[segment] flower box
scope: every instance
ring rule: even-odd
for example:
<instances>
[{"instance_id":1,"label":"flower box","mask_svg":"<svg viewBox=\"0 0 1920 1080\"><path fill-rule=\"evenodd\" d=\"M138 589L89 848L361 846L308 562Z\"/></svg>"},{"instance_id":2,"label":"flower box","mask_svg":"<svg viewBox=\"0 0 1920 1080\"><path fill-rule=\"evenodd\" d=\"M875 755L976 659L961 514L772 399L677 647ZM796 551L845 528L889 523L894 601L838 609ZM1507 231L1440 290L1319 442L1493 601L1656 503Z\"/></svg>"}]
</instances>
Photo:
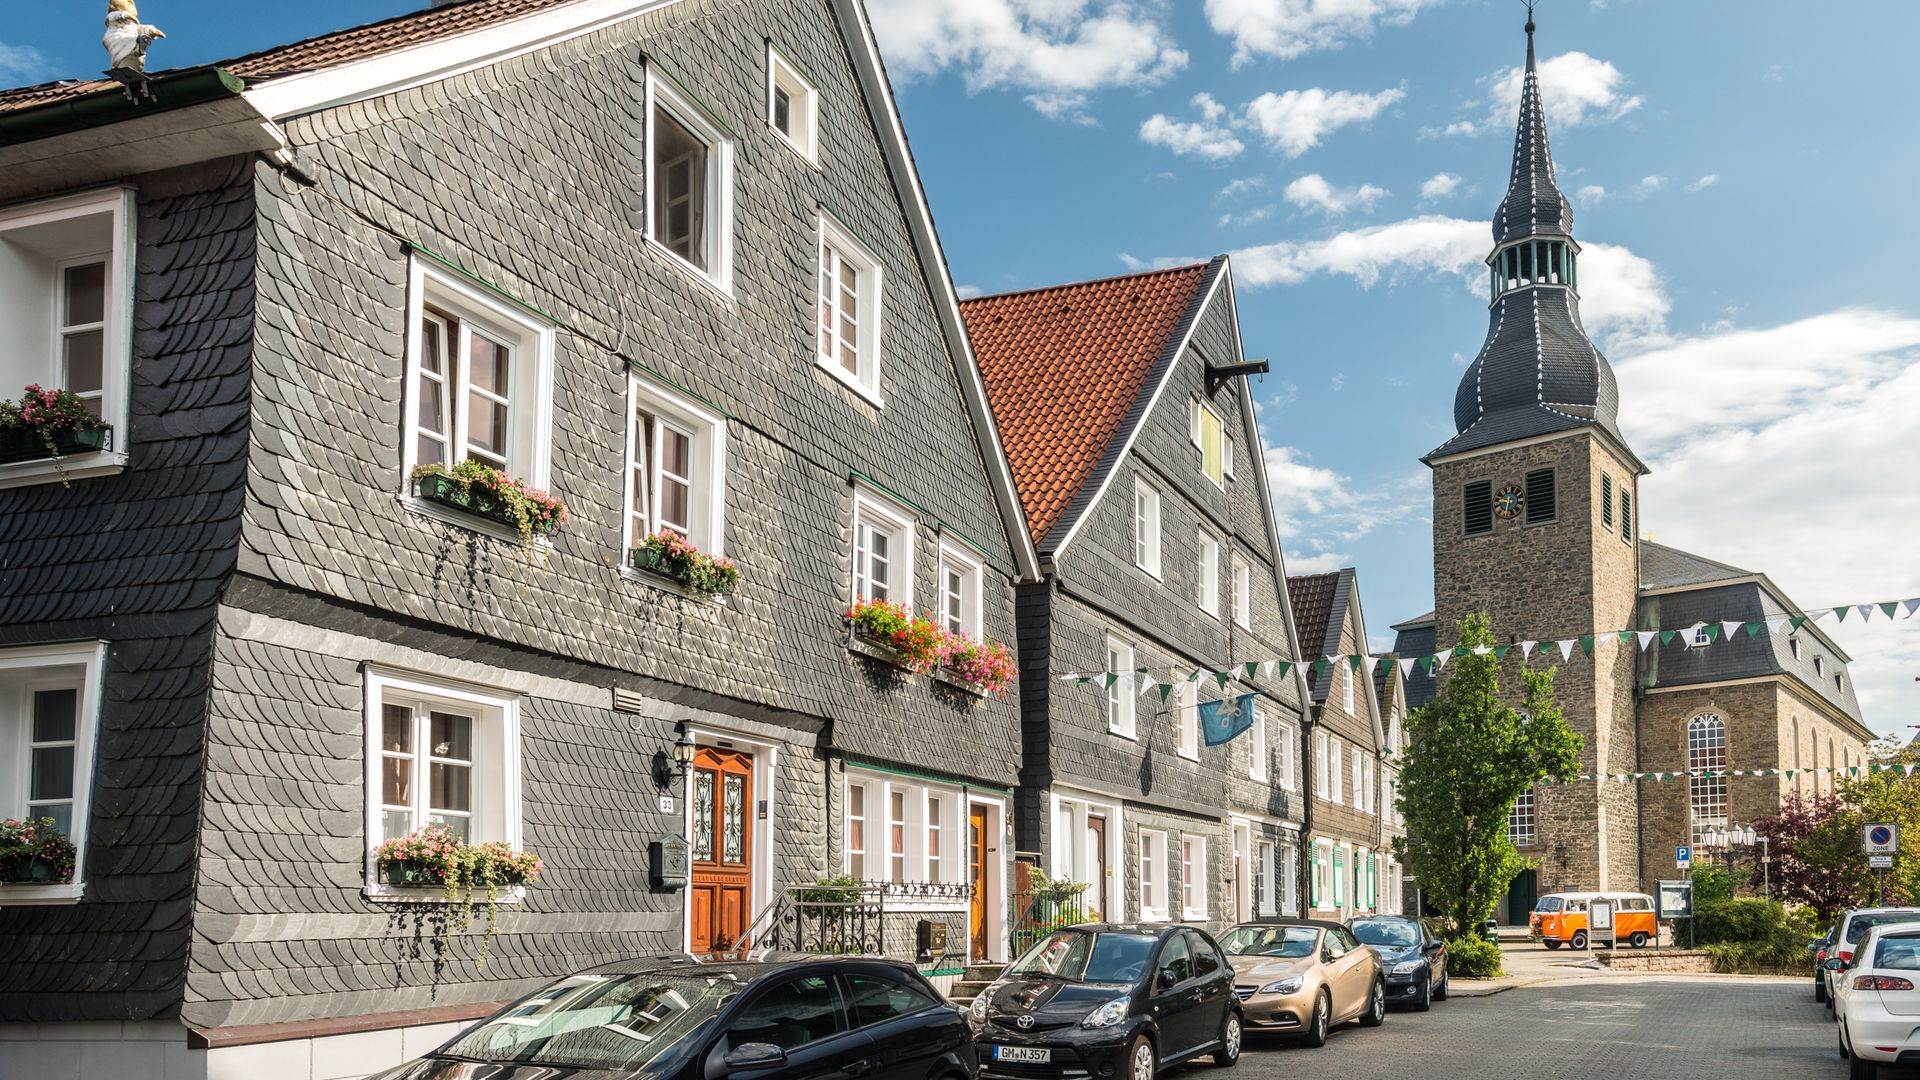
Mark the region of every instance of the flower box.
<instances>
[{"instance_id":1,"label":"flower box","mask_svg":"<svg viewBox=\"0 0 1920 1080\"><path fill-rule=\"evenodd\" d=\"M517 523L506 504L489 492L463 486L448 477L436 475L423 475L416 480L416 495L421 499L511 528L517 528Z\"/></svg>"},{"instance_id":2,"label":"flower box","mask_svg":"<svg viewBox=\"0 0 1920 1080\"><path fill-rule=\"evenodd\" d=\"M437 464L421 464L410 473L416 496L424 501L514 529L523 543L556 534L569 517L564 501L543 491L533 489L493 466L471 459L450 468Z\"/></svg>"},{"instance_id":3,"label":"flower box","mask_svg":"<svg viewBox=\"0 0 1920 1080\"><path fill-rule=\"evenodd\" d=\"M0 427L0 464L68 456L99 451L110 447L112 427L104 423L66 429L44 435L40 429L29 427Z\"/></svg>"},{"instance_id":4,"label":"flower box","mask_svg":"<svg viewBox=\"0 0 1920 1080\"><path fill-rule=\"evenodd\" d=\"M64 883L55 860L39 857L25 857L0 864L0 883L13 884L41 884Z\"/></svg>"},{"instance_id":5,"label":"flower box","mask_svg":"<svg viewBox=\"0 0 1920 1080\"><path fill-rule=\"evenodd\" d=\"M442 888L444 884L443 872L437 867L408 860L387 860L379 864L381 878L388 886L412 888Z\"/></svg>"},{"instance_id":6,"label":"flower box","mask_svg":"<svg viewBox=\"0 0 1920 1080\"><path fill-rule=\"evenodd\" d=\"M647 537L631 551L630 562L634 569L672 581L689 593L704 596L730 595L736 591L739 577L738 569L731 559L712 557L700 551L677 534L664 530Z\"/></svg>"}]
</instances>

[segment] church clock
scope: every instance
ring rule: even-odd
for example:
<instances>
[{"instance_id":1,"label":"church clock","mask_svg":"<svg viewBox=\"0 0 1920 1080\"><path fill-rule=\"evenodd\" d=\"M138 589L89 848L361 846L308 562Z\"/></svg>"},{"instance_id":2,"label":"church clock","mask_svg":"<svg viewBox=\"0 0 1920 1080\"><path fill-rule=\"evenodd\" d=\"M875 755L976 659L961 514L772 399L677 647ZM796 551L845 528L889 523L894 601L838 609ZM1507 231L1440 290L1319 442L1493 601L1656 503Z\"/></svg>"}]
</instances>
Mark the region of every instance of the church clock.
<instances>
[{"instance_id":1,"label":"church clock","mask_svg":"<svg viewBox=\"0 0 1920 1080\"><path fill-rule=\"evenodd\" d=\"M1510 520L1519 516L1524 503L1524 494L1519 486L1511 484L1501 489L1495 496L1494 503L1495 512L1501 519Z\"/></svg>"}]
</instances>

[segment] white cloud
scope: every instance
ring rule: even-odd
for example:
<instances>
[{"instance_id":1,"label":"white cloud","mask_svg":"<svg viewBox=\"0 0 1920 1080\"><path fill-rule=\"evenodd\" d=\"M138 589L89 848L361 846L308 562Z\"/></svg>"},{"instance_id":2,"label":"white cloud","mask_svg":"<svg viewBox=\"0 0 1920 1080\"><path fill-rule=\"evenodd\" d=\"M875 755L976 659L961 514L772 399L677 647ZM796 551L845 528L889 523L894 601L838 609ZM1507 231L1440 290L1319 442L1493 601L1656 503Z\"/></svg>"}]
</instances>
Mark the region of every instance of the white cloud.
<instances>
[{"instance_id":1,"label":"white cloud","mask_svg":"<svg viewBox=\"0 0 1920 1080\"><path fill-rule=\"evenodd\" d=\"M1222 214L1217 221L1218 226L1224 228L1234 228L1250 226L1268 218L1272 212L1272 207L1259 207L1242 212Z\"/></svg>"},{"instance_id":2,"label":"white cloud","mask_svg":"<svg viewBox=\"0 0 1920 1080\"><path fill-rule=\"evenodd\" d=\"M964 3L925 3L920 0L874 0L867 6L883 54L896 77L929 77L951 68L960 72L970 92L1006 87L1027 92L1027 101L1046 116L1081 119L1091 94L1108 87L1153 85L1185 67L1188 54L1176 46L1158 8L1140 6L1123 0L968 0Z\"/></svg>"},{"instance_id":3,"label":"white cloud","mask_svg":"<svg viewBox=\"0 0 1920 1080\"><path fill-rule=\"evenodd\" d=\"M1391 524L1425 509L1426 499L1415 497L1426 488L1425 470L1362 485L1340 472L1313 464L1311 455L1295 447L1268 445L1263 452L1276 521L1290 574L1323 572L1354 564L1350 546L1380 527Z\"/></svg>"},{"instance_id":4,"label":"white cloud","mask_svg":"<svg viewBox=\"0 0 1920 1080\"><path fill-rule=\"evenodd\" d=\"M35 47L11 45L0 41L0 83L8 86L29 84L41 81L50 74L50 61Z\"/></svg>"},{"instance_id":5,"label":"white cloud","mask_svg":"<svg viewBox=\"0 0 1920 1080\"><path fill-rule=\"evenodd\" d=\"M1660 190L1665 187L1667 181L1664 176L1650 175L1644 177L1633 186L1632 191L1636 196L1644 197Z\"/></svg>"},{"instance_id":6,"label":"white cloud","mask_svg":"<svg viewBox=\"0 0 1920 1080\"><path fill-rule=\"evenodd\" d=\"M1320 274L1341 274L1355 278L1363 287L1371 287L1383 277L1405 272L1466 274L1484 258L1490 246L1487 223L1435 215L1430 215L1350 230L1317 240L1276 242L1232 252L1236 282L1241 288L1297 284Z\"/></svg>"},{"instance_id":7,"label":"white cloud","mask_svg":"<svg viewBox=\"0 0 1920 1080\"><path fill-rule=\"evenodd\" d=\"M1201 120L1191 122L1179 121L1157 113L1142 123L1139 134L1144 142L1165 147L1177 155L1195 155L1212 160L1224 160L1240 155L1245 145L1233 134L1225 119L1227 110L1205 92L1191 98L1191 103L1201 114Z\"/></svg>"},{"instance_id":8,"label":"white cloud","mask_svg":"<svg viewBox=\"0 0 1920 1080\"><path fill-rule=\"evenodd\" d=\"M1283 198L1300 208L1317 210L1330 216L1342 215L1356 207L1366 211L1389 193L1386 189L1370 184L1347 188L1336 188L1318 174L1306 174L1289 183L1283 192Z\"/></svg>"},{"instance_id":9,"label":"white cloud","mask_svg":"<svg viewBox=\"0 0 1920 1080\"><path fill-rule=\"evenodd\" d=\"M984 290L977 286L969 284L955 284L956 295L962 300L975 298L984 295Z\"/></svg>"},{"instance_id":10,"label":"white cloud","mask_svg":"<svg viewBox=\"0 0 1920 1080\"><path fill-rule=\"evenodd\" d=\"M1602 202L1607 198L1609 193L1604 186L1596 184L1582 185L1575 193L1575 200L1582 204L1593 205Z\"/></svg>"},{"instance_id":11,"label":"white cloud","mask_svg":"<svg viewBox=\"0 0 1920 1080\"><path fill-rule=\"evenodd\" d=\"M1266 186L1266 179L1259 176L1236 178L1226 184L1217 195L1218 199L1231 200L1258 190L1263 190Z\"/></svg>"},{"instance_id":12,"label":"white cloud","mask_svg":"<svg viewBox=\"0 0 1920 1080\"><path fill-rule=\"evenodd\" d=\"M1373 94L1345 91L1331 91L1316 87L1303 90L1290 90L1280 94L1269 92L1260 95L1246 105L1247 117L1273 147L1289 157L1297 157L1319 144L1323 137L1344 126L1369 121L1404 97L1404 91L1396 88Z\"/></svg>"},{"instance_id":13,"label":"white cloud","mask_svg":"<svg viewBox=\"0 0 1920 1080\"><path fill-rule=\"evenodd\" d=\"M1346 377L1344 373L1336 373L1331 376L1329 383L1331 390L1338 392L1343 389L1346 381Z\"/></svg>"},{"instance_id":14,"label":"white cloud","mask_svg":"<svg viewBox=\"0 0 1920 1080\"><path fill-rule=\"evenodd\" d=\"M1235 45L1233 63L1236 67L1259 55L1289 60L1311 51L1336 48L1349 39L1370 37L1375 24L1402 25L1412 19L1422 7L1431 6L1439 0L1206 0L1206 14L1214 31L1232 38Z\"/></svg>"},{"instance_id":15,"label":"white cloud","mask_svg":"<svg viewBox=\"0 0 1920 1080\"><path fill-rule=\"evenodd\" d=\"M1451 197L1458 189L1463 180L1460 176L1446 172L1441 172L1424 181L1420 189L1420 195L1423 200L1437 200Z\"/></svg>"},{"instance_id":16,"label":"white cloud","mask_svg":"<svg viewBox=\"0 0 1920 1080\"><path fill-rule=\"evenodd\" d=\"M1626 76L1612 63L1575 50L1538 63L1542 100L1550 131L1587 124L1615 121L1641 107L1645 99L1625 92ZM1514 130L1524 83L1524 69L1516 65L1479 80L1486 93L1478 102L1469 103L1469 110L1483 105L1488 110L1484 119L1455 121L1443 130L1446 135L1473 135Z\"/></svg>"},{"instance_id":17,"label":"white cloud","mask_svg":"<svg viewBox=\"0 0 1920 1080\"><path fill-rule=\"evenodd\" d=\"M1624 340L1660 334L1672 305L1653 262L1621 246L1593 242L1584 244L1577 265L1582 323L1592 334L1609 339L1604 343L1610 346Z\"/></svg>"},{"instance_id":18,"label":"white cloud","mask_svg":"<svg viewBox=\"0 0 1920 1080\"><path fill-rule=\"evenodd\" d=\"M1699 192L1718 184L1720 178L1718 174L1706 174L1687 186L1687 192Z\"/></svg>"},{"instance_id":19,"label":"white cloud","mask_svg":"<svg viewBox=\"0 0 1920 1080\"><path fill-rule=\"evenodd\" d=\"M1642 524L1661 541L1767 574L1803 607L1900 599L1920 593L1910 560L1897 557L1920 531L1920 485L1903 481L1920 473L1920 442L1904 436L1920 409L1920 318L1867 309L1843 309L1763 329L1728 328L1658 342L1615 361L1621 385L1621 418L1629 444L1647 458L1654 472L1643 483ZM1916 703L1912 673L1920 667L1920 618L1889 624L1877 612L1869 622L1821 623L1854 657L1852 676L1870 727L1910 735L1902 725Z\"/></svg>"}]
</instances>

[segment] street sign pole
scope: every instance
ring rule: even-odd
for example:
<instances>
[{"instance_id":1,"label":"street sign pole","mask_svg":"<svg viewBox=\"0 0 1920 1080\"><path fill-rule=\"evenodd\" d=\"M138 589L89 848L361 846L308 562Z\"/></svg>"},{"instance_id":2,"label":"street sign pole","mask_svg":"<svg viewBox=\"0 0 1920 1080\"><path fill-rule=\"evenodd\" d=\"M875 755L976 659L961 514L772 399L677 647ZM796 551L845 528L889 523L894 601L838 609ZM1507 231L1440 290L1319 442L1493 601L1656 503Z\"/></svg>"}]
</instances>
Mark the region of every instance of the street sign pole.
<instances>
[{"instance_id":1,"label":"street sign pole","mask_svg":"<svg viewBox=\"0 0 1920 1080\"><path fill-rule=\"evenodd\" d=\"M1898 823L1868 823L1862 826L1863 848L1868 857L1869 865L1876 873L1878 880L1879 905L1885 907L1888 903L1887 874L1899 849L1900 830Z\"/></svg>"}]
</instances>

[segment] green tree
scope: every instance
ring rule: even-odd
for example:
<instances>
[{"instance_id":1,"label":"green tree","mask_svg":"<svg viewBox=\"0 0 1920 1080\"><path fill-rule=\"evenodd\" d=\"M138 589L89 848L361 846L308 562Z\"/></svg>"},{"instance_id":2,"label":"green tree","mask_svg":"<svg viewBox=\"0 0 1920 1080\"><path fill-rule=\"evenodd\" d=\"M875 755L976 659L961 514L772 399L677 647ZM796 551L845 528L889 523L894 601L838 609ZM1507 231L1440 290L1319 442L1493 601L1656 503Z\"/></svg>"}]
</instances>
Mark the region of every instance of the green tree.
<instances>
[{"instance_id":1,"label":"green tree","mask_svg":"<svg viewBox=\"0 0 1920 1080\"><path fill-rule=\"evenodd\" d=\"M1903 766L1920 763L1920 752L1910 746L1881 742L1869 748L1869 765L1861 768L1861 775L1841 778L1836 786L1845 808L1817 834L1821 842L1816 853L1822 864L1856 883L1856 901L1878 903L1878 876L1867 868L1862 838L1863 827L1872 823L1893 823L1900 827L1902 848L1886 876L1889 902L1906 905L1920 895L1920 856L1912 853L1920 838L1920 781L1905 774Z\"/></svg>"},{"instance_id":2,"label":"green tree","mask_svg":"<svg viewBox=\"0 0 1920 1080\"><path fill-rule=\"evenodd\" d=\"M1566 726L1553 695L1554 670L1524 669L1520 709L1501 699L1499 680L1500 655L1492 651L1456 657L1442 695L1409 715L1410 748L1400 775L1399 807L1405 818L1407 837L1396 844L1430 904L1462 935L1486 920L1514 877L1527 867L1506 834L1511 809L1519 795L1546 777L1568 780L1577 767L1583 740ZM1493 648L1490 620L1481 613L1461 621L1461 645Z\"/></svg>"}]
</instances>

